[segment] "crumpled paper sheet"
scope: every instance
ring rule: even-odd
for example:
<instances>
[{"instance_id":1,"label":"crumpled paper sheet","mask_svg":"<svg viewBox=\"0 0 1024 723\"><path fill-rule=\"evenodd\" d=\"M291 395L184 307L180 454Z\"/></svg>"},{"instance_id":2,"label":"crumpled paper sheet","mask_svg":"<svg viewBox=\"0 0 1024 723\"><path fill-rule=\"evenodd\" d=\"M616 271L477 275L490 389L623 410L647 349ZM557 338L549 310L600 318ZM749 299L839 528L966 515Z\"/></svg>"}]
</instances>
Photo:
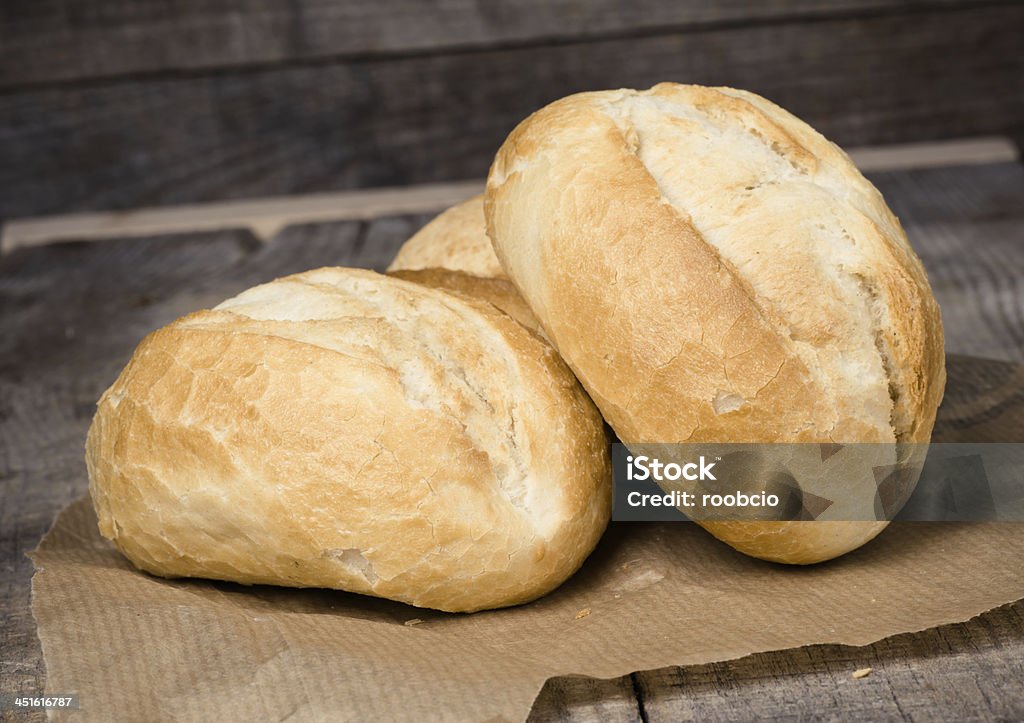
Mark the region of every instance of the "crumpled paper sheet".
<instances>
[{"instance_id":1,"label":"crumpled paper sheet","mask_svg":"<svg viewBox=\"0 0 1024 723\"><path fill-rule=\"evenodd\" d=\"M83 498L64 511L33 557L39 571L33 580L33 604L48 670L47 691L81 693L82 707L75 720L367 720L524 720L547 677L570 674L612 678L637 670L731 659L752 653L819 643L867 644L887 636L966 619L1024 596L1024 526L1010 523L961 524L897 523L870 545L829 564L806 568L781 567L739 555L691 523L615 523L580 573L549 596L524 607L466 615L447 614L341 592L244 586L197 580L163 580L138 572L98 534L90 502Z\"/></svg>"},{"instance_id":2,"label":"crumpled paper sheet","mask_svg":"<svg viewBox=\"0 0 1024 723\"><path fill-rule=\"evenodd\" d=\"M1012 523L894 523L872 543L835 561L805 568L780 566L744 557L691 523L615 523L579 573L552 594L523 607L465 615L442 613L343 592L243 586L202 580L163 580L137 571L99 534L88 498L65 509L34 554L33 605L48 671L48 693L80 693L82 710L54 715L82 721L193 720L441 720L516 721L524 719L548 677L573 674L612 678L638 670L732 659L753 653L823 643L864 645L892 635L964 620L1024 596L1024 525ZM950 387L936 439L990 441L1022 433L1019 410L1024 407L1024 372L1010 365L978 366L950 357Z\"/></svg>"}]
</instances>

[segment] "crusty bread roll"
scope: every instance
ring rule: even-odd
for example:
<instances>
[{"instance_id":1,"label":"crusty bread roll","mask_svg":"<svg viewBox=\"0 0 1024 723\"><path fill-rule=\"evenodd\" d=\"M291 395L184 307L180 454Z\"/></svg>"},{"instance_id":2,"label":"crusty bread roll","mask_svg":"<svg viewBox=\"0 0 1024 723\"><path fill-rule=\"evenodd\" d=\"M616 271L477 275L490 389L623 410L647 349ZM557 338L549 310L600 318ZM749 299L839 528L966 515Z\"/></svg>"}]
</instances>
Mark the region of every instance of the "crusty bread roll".
<instances>
[{"instance_id":1,"label":"crusty bread roll","mask_svg":"<svg viewBox=\"0 0 1024 723\"><path fill-rule=\"evenodd\" d=\"M444 211L409 239L401 248L387 271L416 270L435 268L451 269L486 278L506 278L487 235L483 210L483 199L480 194Z\"/></svg>"},{"instance_id":2,"label":"crusty bread roll","mask_svg":"<svg viewBox=\"0 0 1024 723\"><path fill-rule=\"evenodd\" d=\"M543 334L539 322L511 282L504 278L486 278L459 271L439 268L416 270L403 270L387 272L391 276L479 299L486 301L510 316L528 329L539 334Z\"/></svg>"},{"instance_id":3,"label":"crusty bread roll","mask_svg":"<svg viewBox=\"0 0 1024 723\"><path fill-rule=\"evenodd\" d=\"M550 104L521 123L501 147L489 174L484 201L488 230L504 269L528 302L550 338L624 442L921 442L929 440L945 379L941 318L921 265L898 222L877 191L840 150L803 122L758 95L734 89L662 84L646 91L621 90L578 94ZM782 562L809 563L835 557L868 541L885 526L880 522L715 523L705 524L712 533L747 554Z\"/></svg>"},{"instance_id":4,"label":"crusty bread roll","mask_svg":"<svg viewBox=\"0 0 1024 723\"><path fill-rule=\"evenodd\" d=\"M148 336L100 403L86 442L90 487L101 530L138 567L161 576L197 576L251 583L339 588L449 611L471 611L526 602L551 590L575 571L595 545L610 515L610 464L600 415L551 347L487 303L367 271L325 268L280 279L251 289L209 311L193 313Z\"/></svg>"}]
</instances>

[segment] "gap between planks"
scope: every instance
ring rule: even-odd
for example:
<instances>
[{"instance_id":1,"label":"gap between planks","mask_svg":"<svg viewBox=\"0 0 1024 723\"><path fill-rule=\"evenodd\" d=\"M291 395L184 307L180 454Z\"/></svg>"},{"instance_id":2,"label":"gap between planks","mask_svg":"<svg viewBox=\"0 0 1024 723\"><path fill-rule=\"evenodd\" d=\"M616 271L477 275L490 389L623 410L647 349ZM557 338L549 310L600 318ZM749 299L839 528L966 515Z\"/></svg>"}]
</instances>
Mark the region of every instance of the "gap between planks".
<instances>
[{"instance_id":1,"label":"gap between planks","mask_svg":"<svg viewBox=\"0 0 1024 723\"><path fill-rule=\"evenodd\" d=\"M93 212L9 220L4 224L0 238L0 255L18 248L68 240L89 240L240 228L248 229L262 242L267 242L286 226L303 223L373 219L384 216L437 212L482 191L483 180L392 188L340 191L336 192L105 212ZM982 164L1018 161L1020 156L1013 141L1001 135L966 139L856 148L848 152L862 172L894 171L971 164Z\"/></svg>"}]
</instances>

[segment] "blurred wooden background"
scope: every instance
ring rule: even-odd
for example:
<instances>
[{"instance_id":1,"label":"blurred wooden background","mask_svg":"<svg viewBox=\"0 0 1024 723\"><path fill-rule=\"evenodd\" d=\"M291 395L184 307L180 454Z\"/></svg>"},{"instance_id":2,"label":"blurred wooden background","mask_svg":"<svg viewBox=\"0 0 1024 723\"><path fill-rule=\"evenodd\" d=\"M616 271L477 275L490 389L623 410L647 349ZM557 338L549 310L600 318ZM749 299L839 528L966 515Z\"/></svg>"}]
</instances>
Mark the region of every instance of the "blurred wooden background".
<instances>
[{"instance_id":1,"label":"blurred wooden background","mask_svg":"<svg viewBox=\"0 0 1024 723\"><path fill-rule=\"evenodd\" d=\"M519 119L544 104L570 92L621 86L644 87L663 80L740 86L759 92L797 113L843 146L1002 134L1021 140L1024 100L1024 3L977 0L681 0L591 1L376 0L372 2L224 0L3 0L0 17L0 218L481 178L500 142Z\"/></svg>"}]
</instances>

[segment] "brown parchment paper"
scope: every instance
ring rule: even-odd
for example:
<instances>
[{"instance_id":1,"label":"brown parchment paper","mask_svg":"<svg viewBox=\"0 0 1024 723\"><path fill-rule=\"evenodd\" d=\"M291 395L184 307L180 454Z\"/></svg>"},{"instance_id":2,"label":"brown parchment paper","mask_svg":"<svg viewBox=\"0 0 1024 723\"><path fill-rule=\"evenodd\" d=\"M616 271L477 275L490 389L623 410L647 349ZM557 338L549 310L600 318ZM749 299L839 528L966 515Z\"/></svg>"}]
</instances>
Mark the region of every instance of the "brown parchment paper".
<instances>
[{"instance_id":1,"label":"brown parchment paper","mask_svg":"<svg viewBox=\"0 0 1024 723\"><path fill-rule=\"evenodd\" d=\"M1024 524L895 523L871 544L831 563L803 568L779 566L742 556L691 524L614 523L582 570L553 594L523 607L465 615L447 614L341 592L244 586L200 580L162 580L137 571L99 535L90 502L83 498L64 511L34 554L33 605L46 662L48 692L81 694L81 711L66 714L78 720L445 720L522 721L547 678L567 674L613 677L644 669L709 662L816 643L867 644L888 636L963 620L1024 596ZM944 406L936 440L991 441L1019 436L1024 380L1019 368L964 367L958 387L951 359L951 397ZM976 389L962 379L982 379Z\"/></svg>"}]
</instances>

